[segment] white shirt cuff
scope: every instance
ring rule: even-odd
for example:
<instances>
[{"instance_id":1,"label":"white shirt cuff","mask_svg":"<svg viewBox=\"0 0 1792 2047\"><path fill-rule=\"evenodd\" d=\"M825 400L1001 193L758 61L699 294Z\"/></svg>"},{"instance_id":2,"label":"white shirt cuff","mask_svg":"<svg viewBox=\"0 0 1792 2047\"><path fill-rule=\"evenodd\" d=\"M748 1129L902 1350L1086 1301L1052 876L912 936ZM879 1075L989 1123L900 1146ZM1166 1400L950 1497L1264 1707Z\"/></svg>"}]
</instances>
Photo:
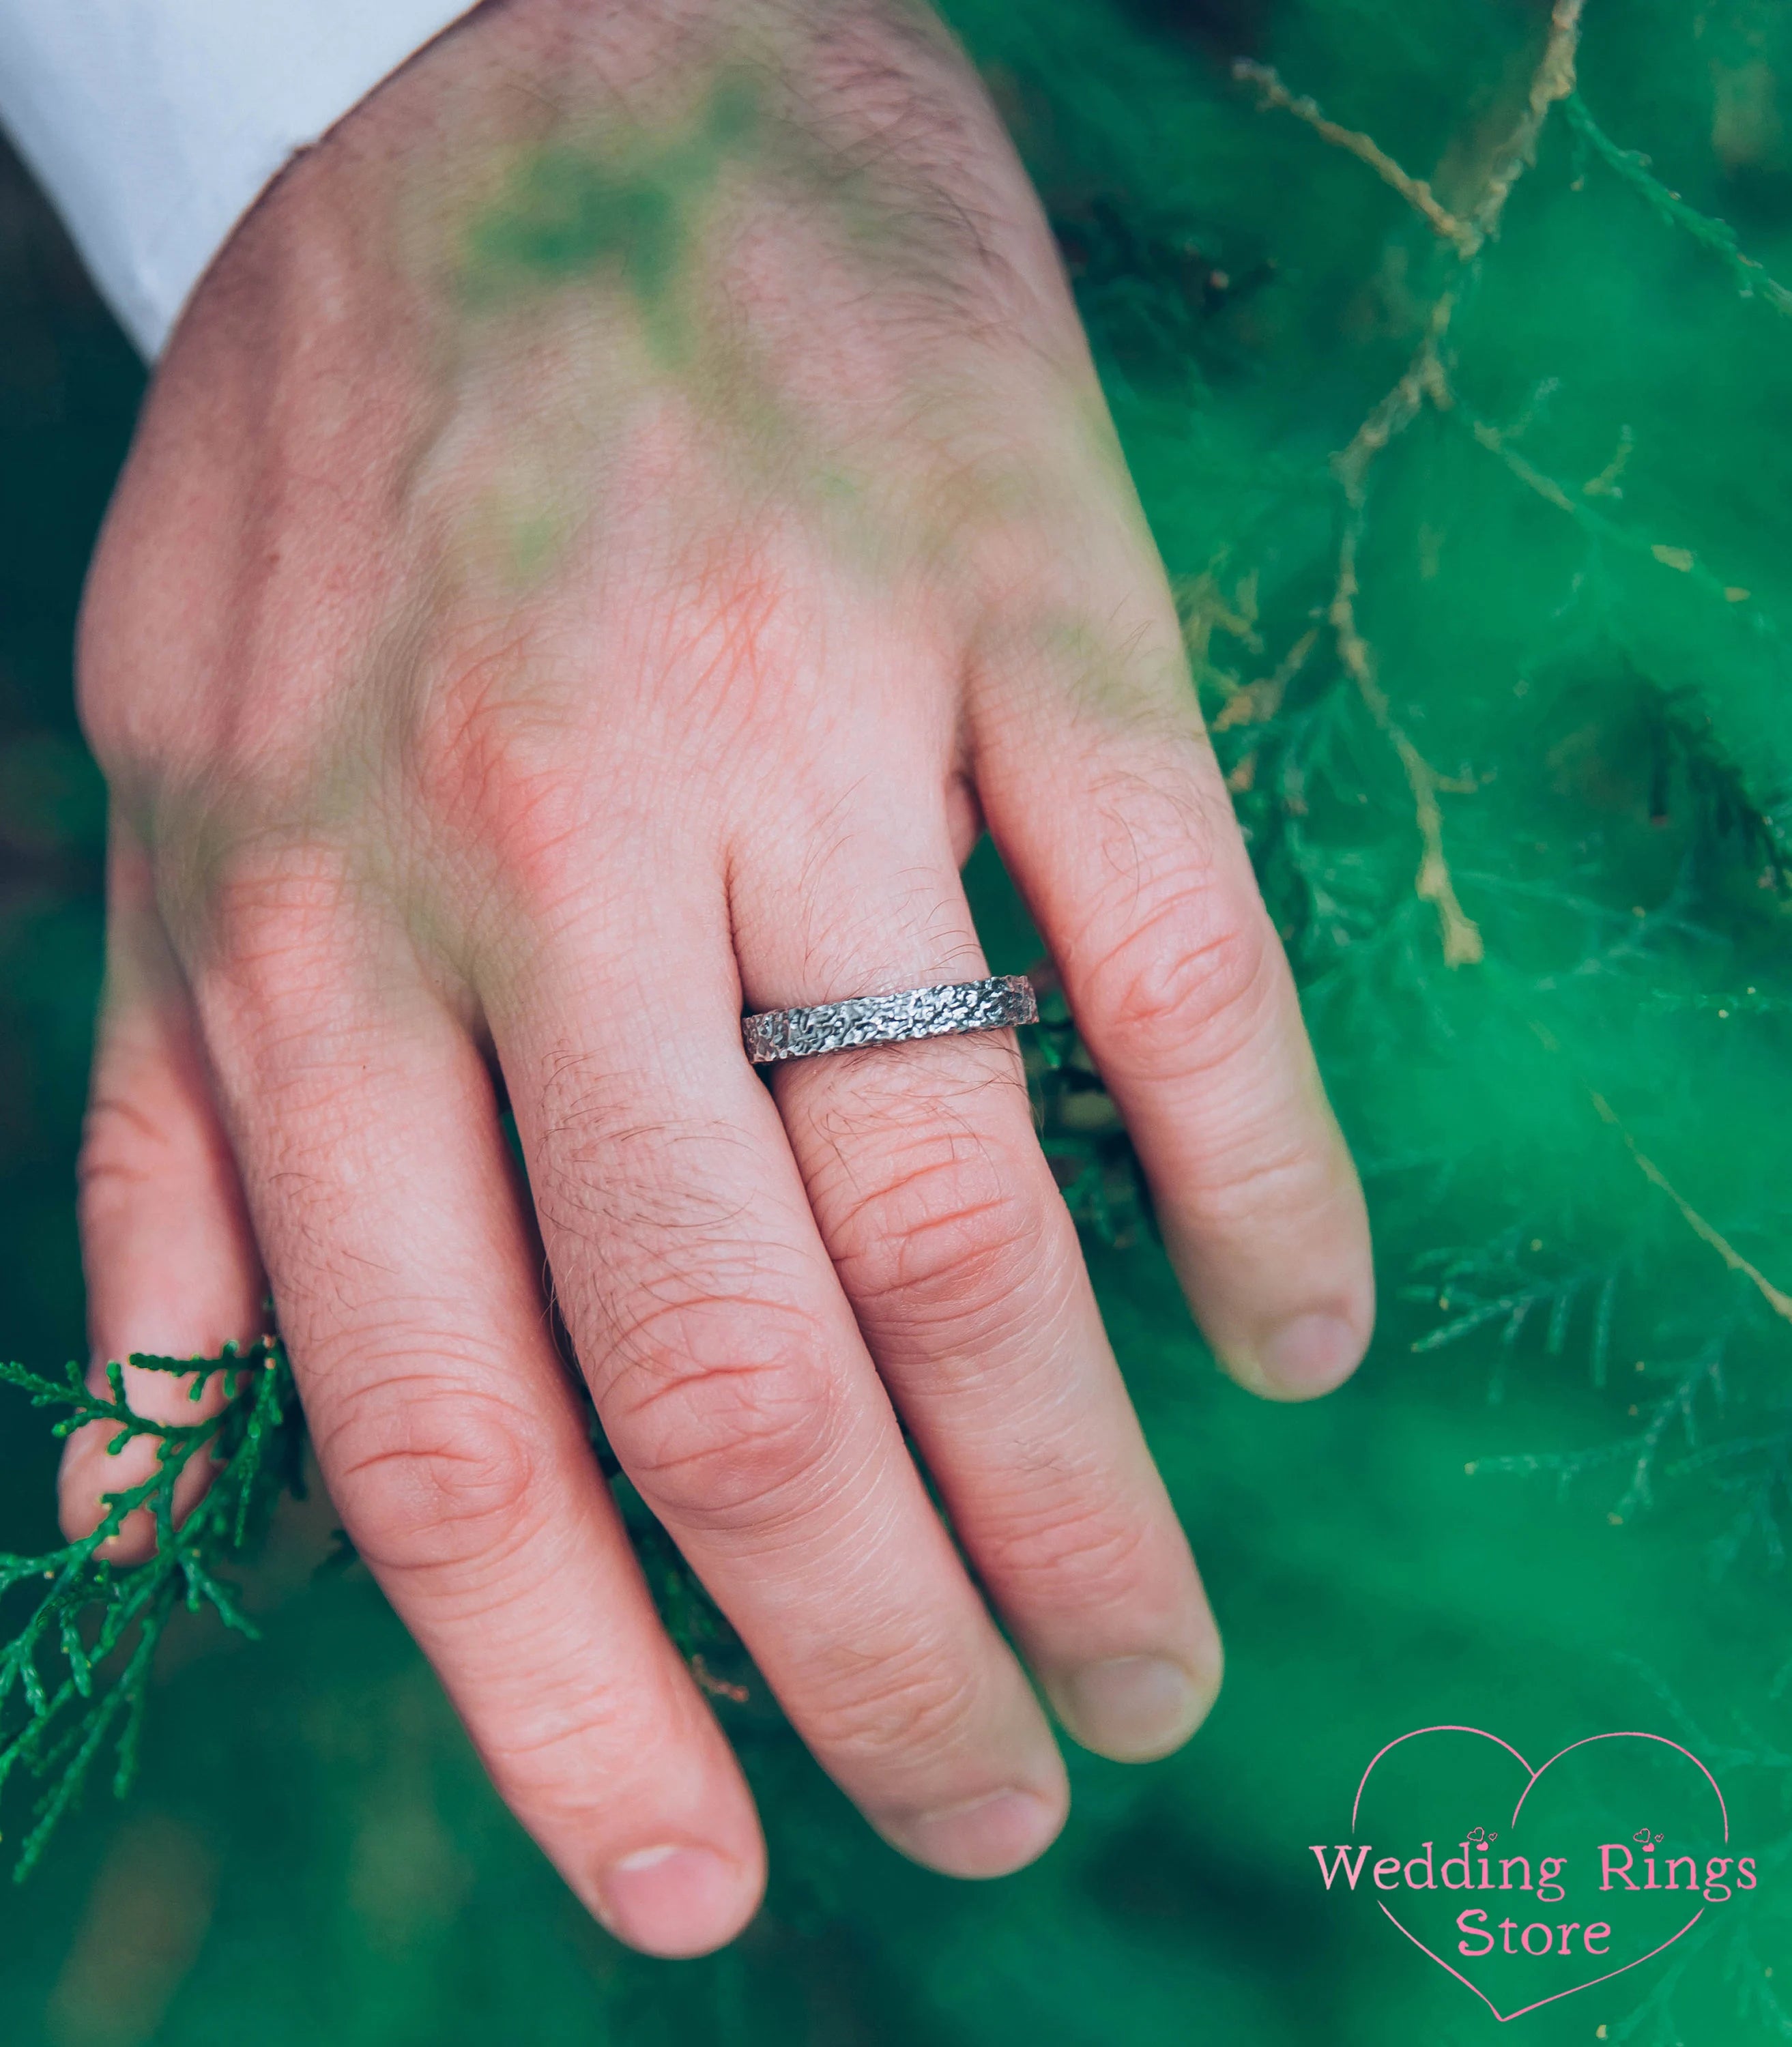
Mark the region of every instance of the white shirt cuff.
<instances>
[{"instance_id":1,"label":"white shirt cuff","mask_svg":"<svg viewBox=\"0 0 1792 2047\"><path fill-rule=\"evenodd\" d=\"M99 289L147 358L156 357L193 285L259 192L296 151L316 140L408 57L470 8L470 0L0 0L0 120L63 216Z\"/></svg>"}]
</instances>

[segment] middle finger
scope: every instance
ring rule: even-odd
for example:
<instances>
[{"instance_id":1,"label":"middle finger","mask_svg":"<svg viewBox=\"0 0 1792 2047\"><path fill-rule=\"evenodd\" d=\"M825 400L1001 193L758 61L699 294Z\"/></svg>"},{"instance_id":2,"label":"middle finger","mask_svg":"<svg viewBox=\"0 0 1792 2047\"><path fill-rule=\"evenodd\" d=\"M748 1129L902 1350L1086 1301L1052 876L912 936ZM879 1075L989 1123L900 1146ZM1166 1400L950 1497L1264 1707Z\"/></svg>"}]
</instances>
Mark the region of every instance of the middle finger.
<instances>
[{"instance_id":1,"label":"middle finger","mask_svg":"<svg viewBox=\"0 0 1792 2047\"><path fill-rule=\"evenodd\" d=\"M620 914L614 894L596 891L524 957L487 1008L517 1114L559 1295L615 1454L734 1623L816 1756L896 1846L950 1874L993 1875L1032 1859L1058 1830L1066 1805L1062 1763L1024 1676L972 1587L927 1496L819 1239L773 1105L745 1060L720 876L668 860L653 899Z\"/></svg>"}]
</instances>

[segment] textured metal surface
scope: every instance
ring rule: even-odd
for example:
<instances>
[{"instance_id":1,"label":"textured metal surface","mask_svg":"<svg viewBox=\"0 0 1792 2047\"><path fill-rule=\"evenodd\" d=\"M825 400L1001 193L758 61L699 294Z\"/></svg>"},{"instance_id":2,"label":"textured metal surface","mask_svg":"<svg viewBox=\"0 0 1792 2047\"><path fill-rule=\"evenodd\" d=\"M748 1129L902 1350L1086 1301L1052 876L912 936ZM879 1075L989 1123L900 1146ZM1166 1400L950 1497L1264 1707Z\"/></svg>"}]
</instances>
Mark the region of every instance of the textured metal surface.
<instances>
[{"instance_id":1,"label":"textured metal surface","mask_svg":"<svg viewBox=\"0 0 1792 2047\"><path fill-rule=\"evenodd\" d=\"M861 1047L1009 1027L1037 1020L1035 993L1024 977L1010 976L853 999L811 1007L776 1010L747 1016L742 1022L742 1037L749 1059L757 1065Z\"/></svg>"}]
</instances>

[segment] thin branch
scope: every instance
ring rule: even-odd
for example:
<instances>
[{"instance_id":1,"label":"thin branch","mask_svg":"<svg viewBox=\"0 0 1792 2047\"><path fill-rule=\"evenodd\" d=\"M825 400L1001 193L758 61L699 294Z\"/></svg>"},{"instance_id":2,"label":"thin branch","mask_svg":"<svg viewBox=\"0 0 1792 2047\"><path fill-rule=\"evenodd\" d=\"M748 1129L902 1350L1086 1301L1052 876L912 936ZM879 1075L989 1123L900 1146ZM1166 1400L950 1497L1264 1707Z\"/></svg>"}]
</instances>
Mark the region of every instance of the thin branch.
<instances>
[{"instance_id":1,"label":"thin branch","mask_svg":"<svg viewBox=\"0 0 1792 2047\"><path fill-rule=\"evenodd\" d=\"M1451 968L1480 962L1485 948L1479 927L1465 912L1457 895L1444 849L1442 811L1437 798L1445 784L1395 718L1389 699L1377 679L1372 651L1356 625L1355 602L1359 588L1356 570L1357 530L1348 525L1340 546L1338 576L1329 614L1341 660L1378 727L1384 733L1399 759L1412 795L1423 851L1414 885L1418 897L1432 904L1438 914L1444 961Z\"/></svg>"},{"instance_id":2,"label":"thin branch","mask_svg":"<svg viewBox=\"0 0 1792 2047\"><path fill-rule=\"evenodd\" d=\"M1792 292L1777 281L1760 261L1747 255L1739 246L1734 232L1724 221L1701 213L1651 174L1648 159L1640 153L1624 149L1604 133L1576 92L1566 97L1563 111L1574 130L1611 170L1639 194L1658 218L1684 231L1728 269L1744 297L1758 297L1783 315L1792 315Z\"/></svg>"},{"instance_id":3,"label":"thin branch","mask_svg":"<svg viewBox=\"0 0 1792 2047\"><path fill-rule=\"evenodd\" d=\"M1427 397L1442 410L1452 401L1438 346L1453 315L1454 296L1446 292L1433 304L1422 341L1400 378L1362 422L1346 447L1333 458L1333 467L1344 492L1347 513L1339 547L1337 578L1328 615L1341 664L1399 761L1411 793L1422 850L1414 889L1437 910L1445 961L1451 967L1480 962L1485 951L1479 927L1464 910L1457 895L1444 849L1439 792L1446 785L1399 723L1378 678L1372 651L1360 630L1356 613L1358 547L1364 520L1368 472L1377 457L1417 416Z\"/></svg>"},{"instance_id":4,"label":"thin branch","mask_svg":"<svg viewBox=\"0 0 1792 2047\"><path fill-rule=\"evenodd\" d=\"M1783 645L1785 636L1778 622L1745 586L1731 583L1709 568L1693 551L1633 532L1585 501L1510 447L1508 435L1487 422L1460 413L1465 419L1477 443L1500 460L1515 480L1580 525L1594 540L1649 559L1670 572L1686 577L1693 586L1727 608L1748 604L1748 619L1754 631L1775 645Z\"/></svg>"},{"instance_id":5,"label":"thin branch","mask_svg":"<svg viewBox=\"0 0 1792 2047\"><path fill-rule=\"evenodd\" d=\"M1362 161L1422 216L1441 238L1452 244L1465 261L1474 257L1484 238L1474 226L1457 218L1441 203L1426 180L1411 176L1366 134L1347 129L1328 118L1311 96L1292 95L1274 68L1240 57L1232 67L1234 79L1256 86L1260 94L1260 111L1274 108L1287 111L1313 129L1324 142L1341 149Z\"/></svg>"},{"instance_id":6,"label":"thin branch","mask_svg":"<svg viewBox=\"0 0 1792 2047\"><path fill-rule=\"evenodd\" d=\"M1376 459L1412 424L1428 398L1441 412L1449 410L1453 401L1441 349L1457 303L1453 291L1446 291L1431 305L1421 340L1401 376L1365 417L1345 447L1333 457L1332 465L1349 505L1360 513L1365 499L1368 474Z\"/></svg>"},{"instance_id":7,"label":"thin branch","mask_svg":"<svg viewBox=\"0 0 1792 2047\"><path fill-rule=\"evenodd\" d=\"M1213 729L1217 732L1243 725L1268 723L1279 714L1288 687L1300 674L1319 638L1319 629L1314 625L1302 634L1270 675L1260 677L1237 691L1226 702L1213 722Z\"/></svg>"},{"instance_id":8,"label":"thin branch","mask_svg":"<svg viewBox=\"0 0 1792 2047\"><path fill-rule=\"evenodd\" d=\"M1485 955L1481 932L1457 898L1445 850L1439 793L1450 785L1431 766L1395 717L1357 619L1357 562L1370 471L1379 456L1416 418L1428 399L1441 412L1453 403L1442 350L1458 302L1452 287L1443 291L1430 308L1419 343L1401 377L1367 416L1332 465L1345 494L1346 513L1329 618L1343 668L1398 757L1411 794L1422 849L1415 892L1437 911L1445 962L1453 967L1479 962ZM1533 158L1551 107L1573 91L1582 0L1556 0L1545 44L1511 134L1494 158L1470 212L1470 227L1440 207L1428 188L1403 171L1372 140L1328 122L1312 101L1293 98L1275 73L1248 64L1235 66L1235 75L1259 85L1267 105L1286 106L1332 142L1349 150L1403 192L1468 262L1496 230L1511 190Z\"/></svg>"},{"instance_id":9,"label":"thin branch","mask_svg":"<svg viewBox=\"0 0 1792 2047\"><path fill-rule=\"evenodd\" d=\"M1583 0L1555 0L1544 49L1531 79L1523 109L1507 143L1495 160L1471 217L1484 240L1495 234L1514 186L1534 161L1539 138L1553 106L1573 95Z\"/></svg>"},{"instance_id":10,"label":"thin branch","mask_svg":"<svg viewBox=\"0 0 1792 2047\"><path fill-rule=\"evenodd\" d=\"M1590 1098L1598 1115L1618 1133L1643 1174L1673 1202L1693 1232L1717 1253L1730 1269L1744 1275L1754 1285L1776 1316L1792 1322L1792 1298L1775 1286L1682 1196L1658 1165L1645 1154L1604 1097L1595 1091Z\"/></svg>"}]
</instances>

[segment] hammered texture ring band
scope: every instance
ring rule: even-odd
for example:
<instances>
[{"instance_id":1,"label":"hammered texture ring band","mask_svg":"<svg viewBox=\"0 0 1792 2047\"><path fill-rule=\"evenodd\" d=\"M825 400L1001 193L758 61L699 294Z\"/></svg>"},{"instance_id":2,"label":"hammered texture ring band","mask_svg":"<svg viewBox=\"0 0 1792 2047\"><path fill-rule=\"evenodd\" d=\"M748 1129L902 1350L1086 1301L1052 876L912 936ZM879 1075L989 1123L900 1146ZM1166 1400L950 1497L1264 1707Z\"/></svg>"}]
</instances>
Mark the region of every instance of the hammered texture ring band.
<instances>
[{"instance_id":1,"label":"hammered texture ring band","mask_svg":"<svg viewBox=\"0 0 1792 2047\"><path fill-rule=\"evenodd\" d=\"M811 1007L779 1009L746 1016L741 1024L745 1048L752 1063L762 1065L862 1047L1005 1027L1036 1021L1038 1012L1034 990L1024 976L1008 976L846 1000Z\"/></svg>"}]
</instances>

